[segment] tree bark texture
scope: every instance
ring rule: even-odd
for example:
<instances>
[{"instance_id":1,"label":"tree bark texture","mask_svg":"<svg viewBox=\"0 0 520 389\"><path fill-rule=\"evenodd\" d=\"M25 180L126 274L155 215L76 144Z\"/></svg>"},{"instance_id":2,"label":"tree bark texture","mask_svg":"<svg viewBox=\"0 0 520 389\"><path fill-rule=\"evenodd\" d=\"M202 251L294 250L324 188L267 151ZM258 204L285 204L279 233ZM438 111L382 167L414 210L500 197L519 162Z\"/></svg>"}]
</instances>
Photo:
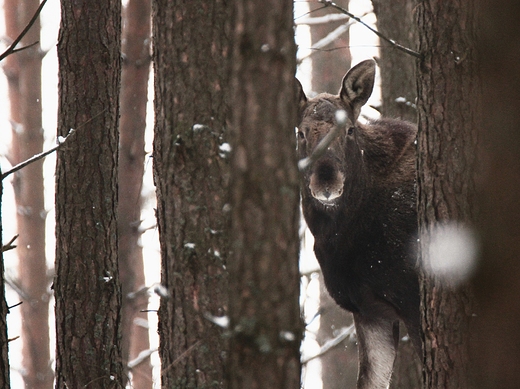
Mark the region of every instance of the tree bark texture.
<instances>
[{"instance_id":1,"label":"tree bark texture","mask_svg":"<svg viewBox=\"0 0 520 389\"><path fill-rule=\"evenodd\" d=\"M383 116L403 119L415 123L417 119L416 102L416 95L415 58L397 49L393 46L381 40L381 46L379 50L379 59L378 64L381 71L381 81L382 103L381 112ZM415 12L416 0L402 0L393 2L382 0L372 0L373 8L377 18L377 27L379 32L403 46L416 50L417 44L417 27L415 23Z\"/></svg>"},{"instance_id":2,"label":"tree bark texture","mask_svg":"<svg viewBox=\"0 0 520 389\"><path fill-rule=\"evenodd\" d=\"M295 50L293 26L293 5L291 0L271 0L259 2L250 0L235 2L235 16L232 83L232 176L231 185L232 229L232 254L229 260L231 344L228 372L230 388L300 388L300 361L299 350L302 328L299 306L298 236L299 214L299 196L294 127L296 122L296 101L294 80L295 66Z\"/></svg>"},{"instance_id":3,"label":"tree bark texture","mask_svg":"<svg viewBox=\"0 0 520 389\"><path fill-rule=\"evenodd\" d=\"M418 145L418 213L420 236L420 259L423 270L421 291L422 295L424 366L424 384L426 388L469 388L467 351L470 319L473 313L471 292L463 278L456 285L451 277L445 278L430 272L434 264L429 252L433 230L454 222L458 228L470 228L475 218L475 173L477 134L475 130L479 122L478 98L479 89L476 77L475 42L475 12L473 4L462 1L423 0L417 7L421 58L418 62L418 106L419 122Z\"/></svg>"},{"instance_id":4,"label":"tree bark texture","mask_svg":"<svg viewBox=\"0 0 520 389\"><path fill-rule=\"evenodd\" d=\"M382 116L402 119L415 123L417 122L416 101L417 93L415 71L415 58L401 51L381 40L378 64L381 76L381 93L382 101L381 112ZM414 17L415 0L403 0L396 2L390 2L383 0L372 0L373 8L377 18L377 27L379 32L403 46L416 50L417 44L417 28ZM422 369L421 356L418 356L411 342L400 341L399 347L390 388L415 389L419 387L422 380ZM403 330L401 336L407 333Z\"/></svg>"},{"instance_id":5,"label":"tree bark texture","mask_svg":"<svg viewBox=\"0 0 520 389\"><path fill-rule=\"evenodd\" d=\"M10 370L8 354L8 344L7 321L6 317L9 311L7 306L5 292L4 269L4 261L3 254L4 246L1 211L0 213L0 270L1 274L0 279L0 387L7 389L10 389ZM2 204L3 188L3 182L0 182L0 208ZM0 177L2 172L0 167Z\"/></svg>"},{"instance_id":6,"label":"tree bark texture","mask_svg":"<svg viewBox=\"0 0 520 389\"><path fill-rule=\"evenodd\" d=\"M224 388L224 367L227 347L222 328L212 322L213 318L225 316L227 312L227 282L226 263L228 252L229 212L226 212L228 170L226 132L229 50L229 24L230 13L225 1L157 0L153 2L153 18L155 90L154 179L157 190L157 211L162 264L162 285L168 290L168 296L162 296L159 314L160 354L162 365L162 388Z\"/></svg>"},{"instance_id":7,"label":"tree bark texture","mask_svg":"<svg viewBox=\"0 0 520 389\"><path fill-rule=\"evenodd\" d=\"M22 364L25 372L23 376L26 386L35 389L48 389L52 387L54 375L50 364L50 348L48 316L50 292L45 253L45 228L46 212L44 204L43 171L43 161L40 160L20 170L14 174L13 184L17 211L17 226L19 233L17 243L18 265L18 276L17 283L22 293L20 297L24 303L20 306L22 321L21 335L22 347ZM14 166L41 152L43 148L41 72L42 54L39 43L28 49L11 55L6 60L5 72L8 78L9 95L11 104L11 121L13 125L10 161ZM11 40L15 40L32 18L40 3L38 0L32 0L23 2L8 0L5 2L7 34ZM37 43L40 39L40 24L38 18L19 45L21 47Z\"/></svg>"},{"instance_id":8,"label":"tree bark texture","mask_svg":"<svg viewBox=\"0 0 520 389\"><path fill-rule=\"evenodd\" d=\"M146 310L148 302L148 293L136 293L145 283L143 257L142 249L139 242L142 233L140 224L142 203L141 192L143 180L145 153L144 149L145 145L146 109L151 56L151 0L130 0L125 7L122 45L123 63L121 86L121 107L119 157L119 193L118 216L118 253L120 276L122 287L122 347L123 365L126 369L128 361L136 358L140 352L150 348L148 328L133 322L137 319L147 322L149 313L140 310ZM140 364L132 369L132 387L136 389L152 388L152 369L148 358Z\"/></svg>"},{"instance_id":9,"label":"tree bark texture","mask_svg":"<svg viewBox=\"0 0 520 389\"><path fill-rule=\"evenodd\" d=\"M54 283L56 306L56 388L80 388L84 387L123 388L120 323L121 287L119 281L117 259L117 187L119 100L121 66L120 41L121 31L121 2L116 0L84 0L72 2L66 1L61 2L61 21L58 46L59 74L58 136L66 136L71 128L77 130L58 152L56 175L56 277Z\"/></svg>"},{"instance_id":10,"label":"tree bark texture","mask_svg":"<svg viewBox=\"0 0 520 389\"><path fill-rule=\"evenodd\" d=\"M483 88L482 96L485 113L480 135L482 139L482 176L478 189L481 218L479 222L479 235L481 247L481 256L478 270L473 280L478 308L471 354L474 358L472 370L476 377L473 388L479 389L492 388L516 388L520 379L520 333L517 326L520 321L520 279L520 204L518 195L520 188L520 113L518 103L520 99L520 29L517 16L520 12L520 2L504 0L496 1L483 0L476 3L481 5L479 20L480 31L479 50Z\"/></svg>"}]
</instances>

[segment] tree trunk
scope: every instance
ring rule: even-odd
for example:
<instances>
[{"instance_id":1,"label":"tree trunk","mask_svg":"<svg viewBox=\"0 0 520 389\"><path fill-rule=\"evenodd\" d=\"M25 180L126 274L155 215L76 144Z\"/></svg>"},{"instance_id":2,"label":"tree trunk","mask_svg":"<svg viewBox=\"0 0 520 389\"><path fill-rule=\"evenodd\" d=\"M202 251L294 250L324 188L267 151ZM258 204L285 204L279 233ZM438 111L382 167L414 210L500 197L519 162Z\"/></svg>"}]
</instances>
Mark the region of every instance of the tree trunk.
<instances>
[{"instance_id":1,"label":"tree trunk","mask_svg":"<svg viewBox=\"0 0 520 389\"><path fill-rule=\"evenodd\" d=\"M415 74L415 58L382 41L381 45L378 63L381 74L381 95L382 99L381 114L385 117L397 118L416 123L417 119L417 112L415 106L417 92ZM417 44L417 27L414 22L414 14L415 0L403 0L396 2L390 2L383 0L372 0L373 8L377 18L377 29L385 36L406 47L416 50ZM411 341L401 341L399 347L390 388L413 389L420 387L422 379L422 357L418 356ZM406 333L402 331L401 338Z\"/></svg>"},{"instance_id":2,"label":"tree trunk","mask_svg":"<svg viewBox=\"0 0 520 389\"><path fill-rule=\"evenodd\" d=\"M22 293L20 297L24 303L20 308L23 325L21 329L23 377L26 387L36 389L48 389L52 387L54 374L51 368L48 315L50 294L45 253L45 228L46 212L44 204L43 171L43 161L39 160L15 173L13 182L17 211L17 226L19 233L17 243L18 265L18 284ZM12 55L6 59L6 72L9 82L9 93L11 104L11 119L13 126L10 158L11 164L17 164L41 152L43 148L43 140L41 94L41 69L42 55L39 43L28 49ZM29 22L40 4L38 0L20 2L7 0L5 5L7 34L14 41ZM38 18L22 40L20 46L28 46L40 41L40 24Z\"/></svg>"},{"instance_id":3,"label":"tree trunk","mask_svg":"<svg viewBox=\"0 0 520 389\"><path fill-rule=\"evenodd\" d=\"M403 119L415 123L417 119L417 112L415 107L416 95L415 61L413 57L397 49L388 43L381 41L379 67L381 71L381 87L382 105L381 112L383 116ZM416 5L416 0L403 0L392 2L384 0L372 0L373 8L377 18L377 25L378 31L388 38L392 39L401 45L415 50L417 46L417 27L414 21L414 9Z\"/></svg>"},{"instance_id":4,"label":"tree trunk","mask_svg":"<svg viewBox=\"0 0 520 389\"><path fill-rule=\"evenodd\" d=\"M447 264L452 271L446 271L442 261L449 260L447 256L436 254L440 248L454 253L455 247L449 244L454 240L463 241L474 220L475 210L474 202L477 131L479 106L476 98L479 94L474 45L475 13L473 4L463 1L424 0L418 6L418 21L421 58L418 63L418 106L419 122L418 145L418 214L420 234L420 258L423 270L421 288L424 338L425 388L469 388L467 351L470 319L473 313L471 292L466 283L467 269L460 267L462 259L461 254Z\"/></svg>"},{"instance_id":5,"label":"tree trunk","mask_svg":"<svg viewBox=\"0 0 520 389\"><path fill-rule=\"evenodd\" d=\"M520 381L520 333L517 326L520 321L520 285L518 281L520 276L520 223L520 203L518 199L520 180L520 113L518 107L520 96L520 28L517 17L520 11L520 3L512 0L489 1L482 0L476 3L481 5L479 25L481 29L479 44L482 82L483 86L482 98L485 111L481 128L482 146L482 179L479 183L479 203L482 211L479 226L481 253L478 270L473 280L478 308L475 335L472 340L473 372L476 378L473 388L480 389L494 388L500 389L517 388Z\"/></svg>"},{"instance_id":6,"label":"tree trunk","mask_svg":"<svg viewBox=\"0 0 520 389\"><path fill-rule=\"evenodd\" d=\"M153 6L154 65L155 77L154 179L157 189L157 211L162 263L162 284L167 290L167 295L162 296L159 314L160 355L163 370L162 388L224 388L224 367L227 345L222 329L212 322L213 318L225 316L227 312L227 276L225 268L228 251L228 215L225 211L228 168L225 145L226 131L229 52L228 30L229 10L225 1L182 1L154 0Z\"/></svg>"},{"instance_id":7,"label":"tree trunk","mask_svg":"<svg viewBox=\"0 0 520 389\"><path fill-rule=\"evenodd\" d=\"M61 3L61 23L58 47L59 81L58 136L66 137L72 127L76 131L58 152L56 174L56 276L54 284L56 304L56 389L91 387L102 388L123 388L120 323L121 288L119 280L117 261L117 178L119 97L121 68L120 33L121 2L116 0L82 0L73 2L65 1Z\"/></svg>"},{"instance_id":8,"label":"tree trunk","mask_svg":"<svg viewBox=\"0 0 520 389\"><path fill-rule=\"evenodd\" d=\"M148 85L150 67L151 17L151 0L130 0L126 6L124 14L123 43L123 61L121 93L121 112L119 154L119 186L118 231L119 244L118 249L120 276L122 287L122 345L123 365L126 371L128 361L136 358L141 351L148 350L150 346L148 328L135 324L134 319L148 321L148 313L139 311L147 309L148 297L146 293L135 293L145 284L143 254L139 242L141 235L140 223L141 217L141 192L144 172L146 112ZM132 370L132 387L136 389L152 388L152 370L149 358L147 358Z\"/></svg>"},{"instance_id":9,"label":"tree trunk","mask_svg":"<svg viewBox=\"0 0 520 389\"><path fill-rule=\"evenodd\" d=\"M348 30L331 44L315 53L312 57L312 87L313 91L318 93L327 92L333 94L337 94L340 88L342 78L351 66L350 42ZM314 45L337 28L343 24L349 23L349 19L338 22L331 22L310 26L312 46ZM310 12L313 17L318 17L331 14L331 7ZM335 3L348 10L348 0L340 0ZM316 4L315 8L322 7L321 4Z\"/></svg>"},{"instance_id":10,"label":"tree trunk","mask_svg":"<svg viewBox=\"0 0 520 389\"><path fill-rule=\"evenodd\" d=\"M4 267L4 262L3 253L4 249L2 223L2 212L0 212L0 270L1 274L0 279L0 387L6 389L10 389L10 370L8 354L8 344L7 321L6 317L8 313L8 309L5 296ZM3 187L3 183L0 181L0 210L2 205ZM0 167L0 177L2 172Z\"/></svg>"},{"instance_id":11,"label":"tree trunk","mask_svg":"<svg viewBox=\"0 0 520 389\"><path fill-rule=\"evenodd\" d=\"M260 2L252 0L235 2L235 17L232 84L232 174L231 178L232 254L229 262L230 286L230 302L231 346L228 372L230 388L300 388L300 358L299 351L302 328L299 305L298 236L299 214L299 191L294 128L297 114L294 79L295 67L295 50L293 26L293 4L291 0L269 0Z\"/></svg>"}]
</instances>

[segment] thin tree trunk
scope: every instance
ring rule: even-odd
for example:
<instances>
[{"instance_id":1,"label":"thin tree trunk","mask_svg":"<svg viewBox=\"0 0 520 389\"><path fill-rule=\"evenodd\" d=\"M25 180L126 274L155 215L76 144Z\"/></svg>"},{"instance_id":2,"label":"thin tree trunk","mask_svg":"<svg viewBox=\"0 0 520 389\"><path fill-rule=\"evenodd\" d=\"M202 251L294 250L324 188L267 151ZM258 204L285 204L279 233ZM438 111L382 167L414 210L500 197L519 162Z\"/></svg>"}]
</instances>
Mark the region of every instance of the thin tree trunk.
<instances>
[{"instance_id":1,"label":"thin tree trunk","mask_svg":"<svg viewBox=\"0 0 520 389\"><path fill-rule=\"evenodd\" d=\"M162 263L162 284L167 290L167 295L162 296L159 314L160 353L162 369L162 388L224 388L224 369L227 347L222 328L212 322L213 318L225 316L227 312L227 280L226 263L228 252L228 225L229 215L226 211L228 167L225 144L226 134L229 51L228 25L230 13L225 1L183 0L154 0L153 6L154 65L155 79L154 179L157 189L157 211Z\"/></svg>"},{"instance_id":2,"label":"thin tree trunk","mask_svg":"<svg viewBox=\"0 0 520 389\"><path fill-rule=\"evenodd\" d=\"M56 186L56 276L54 284L56 307L56 389L89 387L106 388L123 388L120 323L121 290L117 262L117 177L119 100L121 65L120 43L121 25L121 2L117 0L82 0L73 2L63 1L61 5L61 22L58 48L59 70L59 91L58 136L66 136L72 127L76 131L57 155Z\"/></svg>"},{"instance_id":3,"label":"thin tree trunk","mask_svg":"<svg viewBox=\"0 0 520 389\"><path fill-rule=\"evenodd\" d=\"M48 389L52 387L54 374L51 368L48 315L50 294L45 253L45 228L46 212L44 206L43 161L40 160L15 173L13 182L17 212L17 222L19 237L17 242L19 285L23 294L21 298L24 303L20 307L22 319L21 339L22 343L22 364L25 372L23 376L27 388ZM41 152L43 147L42 111L41 100L41 69L42 55L39 43L28 49L12 55L6 59L6 71L9 81L9 94L11 101L11 119L13 126L10 159L12 164L17 164ZM20 2L6 1L6 23L8 36L13 40L17 37L33 16L40 3L38 0ZM40 24L38 18L21 42L21 47L40 42Z\"/></svg>"},{"instance_id":4,"label":"thin tree trunk","mask_svg":"<svg viewBox=\"0 0 520 389\"><path fill-rule=\"evenodd\" d=\"M232 113L233 119L231 201L233 249L228 268L230 273L230 300L231 346L228 372L230 388L300 388L300 358L299 351L302 328L299 306L298 236L299 214L299 191L294 128L296 122L295 53L292 0L276 0L258 1L235 1L235 17L232 83Z\"/></svg>"},{"instance_id":5,"label":"thin tree trunk","mask_svg":"<svg viewBox=\"0 0 520 389\"><path fill-rule=\"evenodd\" d=\"M476 26L474 4L463 1L424 0L418 6L418 22L421 58L418 63L418 104L419 122L418 145L418 212L420 235L420 259L424 270L422 284L423 338L426 388L461 389L470 387L468 379L468 356L467 351L470 320L473 313L471 292L467 284L464 273L444 273L439 261L447 258L436 255L435 241L442 248L450 244L445 237L462 240L475 219L475 173L477 134L475 130L479 122L478 87L476 68L474 35ZM455 270L462 258L458 257L450 263Z\"/></svg>"},{"instance_id":6,"label":"thin tree trunk","mask_svg":"<svg viewBox=\"0 0 520 389\"><path fill-rule=\"evenodd\" d=\"M119 189L118 232L119 244L118 248L120 276L122 287L122 348L123 362L125 370L129 360L135 359L141 352L150 348L148 328L135 324L133 320L138 319L146 322L149 314L139 311L147 308L148 298L147 293L134 293L141 287L145 285L143 255L139 242L141 236L140 225L142 199L141 193L144 169L145 147L146 108L151 55L150 51L151 41L151 0L129 0L124 13L123 44L123 63L121 93L121 112L119 153ZM132 369L132 388L143 389L152 387L152 370L149 358Z\"/></svg>"},{"instance_id":7,"label":"thin tree trunk","mask_svg":"<svg viewBox=\"0 0 520 389\"><path fill-rule=\"evenodd\" d=\"M403 52L383 41L380 48L380 59L378 63L381 73L381 84L382 106L381 112L383 116L403 119L415 123L417 119L417 111L415 107L416 95L415 58ZM374 11L377 17L377 29L386 37L393 40L401 45L415 50L417 45L417 27L415 23L415 12L416 0L402 0L393 2L382 0L372 0Z\"/></svg>"},{"instance_id":8,"label":"thin tree trunk","mask_svg":"<svg viewBox=\"0 0 520 389\"><path fill-rule=\"evenodd\" d=\"M5 296L5 285L4 278L3 237L2 222L1 211L0 213L0 270L1 274L0 279L0 387L7 389L10 389L10 370L8 354L8 345L7 322L6 317L8 313L8 309ZM0 210L2 205L3 187L3 183L0 181ZM2 173L0 167L0 176Z\"/></svg>"},{"instance_id":9,"label":"thin tree trunk","mask_svg":"<svg viewBox=\"0 0 520 389\"><path fill-rule=\"evenodd\" d=\"M520 113L519 109L520 93L520 30L517 17L520 12L520 3L512 0L489 1L481 0L476 3L482 6L479 18L480 33L479 50L483 88L482 96L485 113L481 127L482 147L482 179L479 183L479 203L482 211L479 226L481 253L478 270L473 280L478 308L475 324L475 335L472 340L472 371L476 377L473 388L480 389L514 389L520 381L520 335L518 324L520 320L520 260L520 203L518 194L520 190Z\"/></svg>"}]
</instances>

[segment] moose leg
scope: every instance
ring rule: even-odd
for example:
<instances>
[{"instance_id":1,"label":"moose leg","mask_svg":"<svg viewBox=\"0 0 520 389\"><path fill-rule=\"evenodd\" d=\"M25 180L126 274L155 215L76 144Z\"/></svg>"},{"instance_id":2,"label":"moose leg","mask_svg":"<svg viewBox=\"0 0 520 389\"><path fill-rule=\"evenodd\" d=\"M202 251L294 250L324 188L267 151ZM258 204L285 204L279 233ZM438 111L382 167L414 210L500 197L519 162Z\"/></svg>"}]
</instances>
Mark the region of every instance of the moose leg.
<instances>
[{"instance_id":1,"label":"moose leg","mask_svg":"<svg viewBox=\"0 0 520 389\"><path fill-rule=\"evenodd\" d=\"M389 386L396 354L396 346L394 326L395 320L378 317L376 320L372 317L368 318L357 312L354 317L358 341L359 364L359 368L357 384L357 389L387 389Z\"/></svg>"}]
</instances>

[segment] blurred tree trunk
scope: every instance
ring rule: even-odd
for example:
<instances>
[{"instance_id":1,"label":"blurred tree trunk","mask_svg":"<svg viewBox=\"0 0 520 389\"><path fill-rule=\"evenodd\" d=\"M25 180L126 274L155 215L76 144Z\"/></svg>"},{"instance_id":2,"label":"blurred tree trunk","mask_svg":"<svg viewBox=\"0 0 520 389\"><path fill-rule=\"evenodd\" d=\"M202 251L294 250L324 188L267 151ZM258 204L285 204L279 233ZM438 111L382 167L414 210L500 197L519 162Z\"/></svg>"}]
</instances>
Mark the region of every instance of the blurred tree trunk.
<instances>
[{"instance_id":1,"label":"blurred tree trunk","mask_svg":"<svg viewBox=\"0 0 520 389\"><path fill-rule=\"evenodd\" d=\"M8 309L5 296L4 267L4 260L3 256L4 248L3 232L2 227L2 212L0 212L0 270L1 274L0 279L0 387L6 389L10 389L10 370L8 354L8 345L7 322L6 317L8 313ZM3 187L3 182L0 182L0 210L2 205ZM0 169L0 177L2 174L1 167Z\"/></svg>"},{"instance_id":2,"label":"blurred tree trunk","mask_svg":"<svg viewBox=\"0 0 520 389\"><path fill-rule=\"evenodd\" d=\"M124 11L123 36L122 42L123 64L121 83L121 106L119 158L118 253L119 266L122 289L122 345L123 365L126 371L129 360L134 360L141 351L148 350L150 346L148 329L134 322L137 318L147 323L148 313L139 311L147 309L148 299L147 293L135 293L145 285L143 254L139 241L141 234L140 226L142 201L141 194L144 173L145 145L146 109L151 55L150 51L151 33L151 0L129 0ZM132 369L132 387L136 389L152 388L152 370L149 357Z\"/></svg>"},{"instance_id":3,"label":"blurred tree trunk","mask_svg":"<svg viewBox=\"0 0 520 389\"><path fill-rule=\"evenodd\" d=\"M340 88L342 78L351 66L350 42L348 30L332 43L326 47L314 53L312 57L312 90L318 93L327 92L333 94L337 94ZM313 25L310 26L311 36L311 41L313 46L322 39L342 25L349 23L349 19L337 22L331 22ZM323 9L321 4L314 5L310 4L312 17L317 17L329 15L333 9L329 7ZM341 0L334 2L343 8L348 9L348 0ZM313 12L313 8L319 9ZM337 14L337 11L332 13Z\"/></svg>"},{"instance_id":4,"label":"blurred tree trunk","mask_svg":"<svg viewBox=\"0 0 520 389\"><path fill-rule=\"evenodd\" d=\"M48 389L52 387L54 374L51 368L48 314L49 306L49 289L50 283L48 278L45 251L45 227L46 213L44 203L43 172L43 159L17 171L14 175L13 185L17 210L17 225L19 236L17 243L18 265L18 276L17 283L22 293L20 297L24 303L20 306L22 321L21 331L23 378L27 388L38 389ZM12 138L10 160L13 165L22 162L43 150L41 71L42 55L39 43L40 37L40 24L38 18L21 42L20 47L36 44L28 49L10 56L6 60L5 71L8 78L9 94L11 105ZM5 5L7 34L12 41L16 38L29 22L40 4L39 0L18 1L6 0Z\"/></svg>"},{"instance_id":5,"label":"blurred tree trunk","mask_svg":"<svg viewBox=\"0 0 520 389\"><path fill-rule=\"evenodd\" d=\"M228 253L228 225L229 215L225 212L227 197L228 165L225 154L227 107L229 52L229 8L223 0L211 2L200 0L154 0L153 7L154 64L155 79L154 179L157 189L157 213L162 262L162 285L168 290L168 296L162 296L159 314L160 355L163 369L162 388L224 388L224 369L227 346L222 329L209 319L227 315L227 284L226 261Z\"/></svg>"},{"instance_id":6,"label":"blurred tree trunk","mask_svg":"<svg viewBox=\"0 0 520 389\"><path fill-rule=\"evenodd\" d=\"M417 119L417 111L415 107L417 93L416 88L415 66L416 62L415 58L382 41L380 49L380 59L378 63L381 73L382 108L381 112L383 116L403 119L415 123ZM373 8L377 18L377 29L386 37L393 40L401 45L415 50L417 46L417 27L415 21L415 12L416 0L402 0L395 2L391 2L383 0L372 0Z\"/></svg>"},{"instance_id":7,"label":"blurred tree trunk","mask_svg":"<svg viewBox=\"0 0 520 389\"><path fill-rule=\"evenodd\" d=\"M232 167L231 171L232 253L228 266L230 277L230 321L232 333L228 372L230 388L300 388L300 340L303 331L299 306L299 293L300 277L298 267L299 190L294 127L296 122L295 53L292 0L269 0L261 1L235 1L235 16L232 82Z\"/></svg>"},{"instance_id":8,"label":"blurred tree trunk","mask_svg":"<svg viewBox=\"0 0 520 389\"><path fill-rule=\"evenodd\" d=\"M121 2L117 0L80 0L75 2L61 1L61 21L58 48L59 80L58 136L66 137L72 127L76 131L57 155L56 184L56 276L54 284L56 307L56 388L62 389L94 386L98 388L123 388L123 375L120 339L121 313L121 290L117 261L117 183L119 103L121 64Z\"/></svg>"},{"instance_id":9,"label":"blurred tree trunk","mask_svg":"<svg viewBox=\"0 0 520 389\"><path fill-rule=\"evenodd\" d=\"M478 308L475 335L472 340L473 372L476 377L473 388L480 389L516 389L520 380L520 334L517 327L520 322L520 259L520 203L519 199L520 183L520 30L518 19L520 12L520 3L512 0L502 0L498 1L480 0L481 9L478 23L481 28L479 50L483 88L483 105L485 112L481 128L483 177L479 184L479 203L482 211L479 226L479 236L481 240L481 256L478 270L473 280Z\"/></svg>"},{"instance_id":10,"label":"blurred tree trunk","mask_svg":"<svg viewBox=\"0 0 520 389\"><path fill-rule=\"evenodd\" d=\"M381 74L381 89L382 103L381 112L383 116L397 118L417 123L417 112L415 106L417 93L415 71L416 59L409 55L382 41L378 63ZM398 2L390 2L383 0L372 0L373 8L377 18L377 29L385 36L406 47L416 50L417 44L417 28L414 15L415 0L402 0ZM390 388L413 389L420 387L422 379L422 356L418 356L411 341L401 341L399 347ZM406 329L401 325L401 339Z\"/></svg>"},{"instance_id":11,"label":"blurred tree trunk","mask_svg":"<svg viewBox=\"0 0 520 389\"><path fill-rule=\"evenodd\" d=\"M351 66L350 42L348 30L327 47L314 53L312 57L312 91L318 93L327 92L333 94L337 94L340 88L342 78ZM323 389L337 389L355 386L357 371L358 360L356 347L352 347L355 344L346 340L337 347L331 349L320 357ZM352 315L339 307L332 299L321 281L320 284L320 325L316 340L322 345L327 341L335 337L336 331L353 323ZM311 40L313 46L341 25L349 23L349 19L338 22L331 22L310 26ZM331 14L331 7L311 12L312 17L318 17ZM344 8L348 10L348 0L335 2ZM319 3L314 8L322 7ZM352 346L347 348L348 343Z\"/></svg>"},{"instance_id":12,"label":"blurred tree trunk","mask_svg":"<svg viewBox=\"0 0 520 389\"><path fill-rule=\"evenodd\" d=\"M421 58L418 62L418 106L419 122L418 145L418 214L420 234L420 258L423 269L421 290L422 296L423 341L425 370L425 388L460 389L469 388L468 373L469 367L467 349L469 338L470 319L473 313L472 295L462 271L459 279L456 274L434 272L442 259L435 255L435 247L430 247L442 235L434 233L450 226L449 237L459 239L473 224L475 217L475 172L477 136L476 128L480 122L478 97L480 92L476 69L475 41L476 15L474 4L464 1L423 0L417 7ZM441 240L439 244L446 250L449 241ZM458 258L449 265L457 266L462 258Z\"/></svg>"}]
</instances>

